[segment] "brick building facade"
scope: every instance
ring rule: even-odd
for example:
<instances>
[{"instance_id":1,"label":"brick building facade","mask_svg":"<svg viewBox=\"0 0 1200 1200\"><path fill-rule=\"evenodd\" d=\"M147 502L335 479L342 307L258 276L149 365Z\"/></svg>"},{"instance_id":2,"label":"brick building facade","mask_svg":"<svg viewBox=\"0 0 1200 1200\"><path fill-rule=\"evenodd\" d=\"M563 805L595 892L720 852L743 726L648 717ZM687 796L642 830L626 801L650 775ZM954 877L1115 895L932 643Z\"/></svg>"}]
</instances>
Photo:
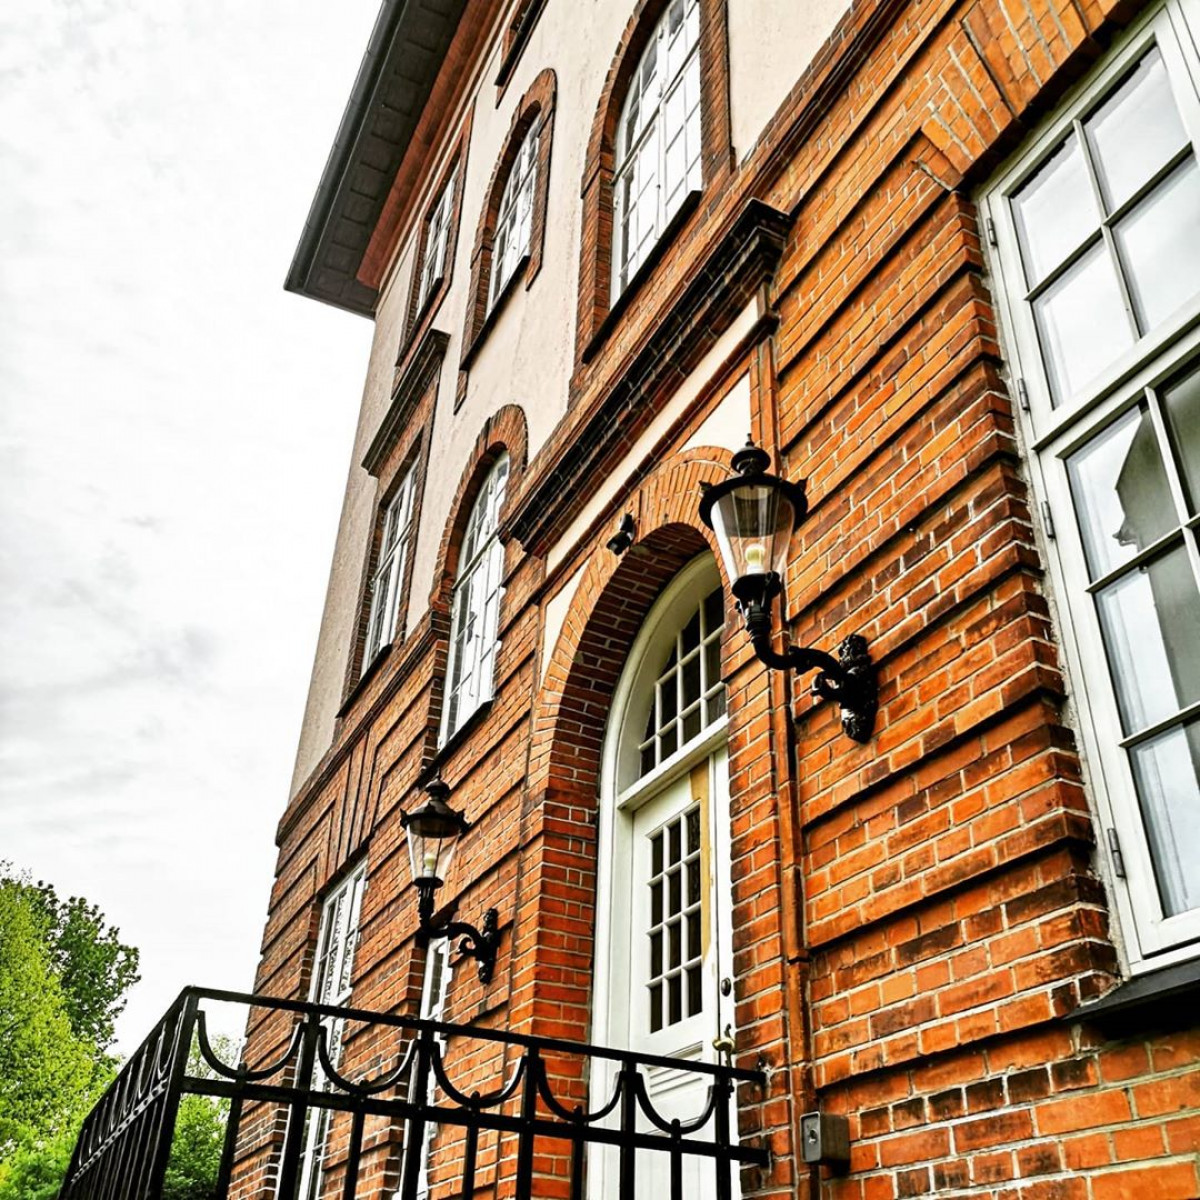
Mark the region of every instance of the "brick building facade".
<instances>
[{"instance_id":1,"label":"brick building facade","mask_svg":"<svg viewBox=\"0 0 1200 1200\"><path fill-rule=\"evenodd\" d=\"M288 281L293 290L372 316L376 334L291 801L278 827L279 860L255 991L700 1058L728 1031L737 1063L766 1068L766 1091L741 1088L736 1113L742 1140L770 1149L770 1164L742 1172L741 1195L876 1200L920 1194L1105 1200L1200 1197L1200 374L1199 4L1069 0L430 0L385 3ZM701 484L721 481L748 431L789 480L806 480L810 512L791 545L779 638L830 649L852 632L865 636L880 679L876 733L861 746L842 735L837 706L755 659L698 508ZM401 820L436 773L471 823L441 894L466 921L499 911L499 955L491 982L421 942ZM849 1169L801 1162L798 1118L811 1110L849 1117ZM244 1130L234 1195L267 1195L282 1130L267 1120ZM371 1127L363 1153L372 1197L398 1187L404 1129ZM490 1134L481 1148L478 1196L514 1195L513 1148ZM305 1186L339 1195L337 1122L317 1132ZM420 1171L434 1197L460 1142L442 1129ZM280 1052L284 1026L266 1019L249 1028L251 1060ZM344 1067L379 1062L369 1028L343 1036ZM561 1148L538 1160L536 1195L560 1196ZM598 1153L588 1194L616 1195ZM619 554L607 544L628 514L633 543ZM565 1073L563 1096L583 1098L589 1079ZM461 1060L465 1078L499 1066Z\"/></svg>"}]
</instances>

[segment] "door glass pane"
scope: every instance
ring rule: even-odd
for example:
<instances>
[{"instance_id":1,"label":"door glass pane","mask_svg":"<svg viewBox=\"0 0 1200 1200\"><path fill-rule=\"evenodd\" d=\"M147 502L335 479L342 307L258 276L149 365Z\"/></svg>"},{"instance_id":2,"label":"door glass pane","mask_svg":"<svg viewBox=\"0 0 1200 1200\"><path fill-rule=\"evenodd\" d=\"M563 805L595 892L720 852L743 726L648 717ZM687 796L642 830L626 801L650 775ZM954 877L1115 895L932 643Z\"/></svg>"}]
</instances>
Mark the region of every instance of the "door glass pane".
<instances>
[{"instance_id":1,"label":"door glass pane","mask_svg":"<svg viewBox=\"0 0 1200 1200\"><path fill-rule=\"evenodd\" d=\"M1110 210L1124 202L1187 141L1170 89L1160 54L1156 48L1143 59L1115 93L1084 123Z\"/></svg>"},{"instance_id":2,"label":"door glass pane","mask_svg":"<svg viewBox=\"0 0 1200 1200\"><path fill-rule=\"evenodd\" d=\"M1099 226L1100 215L1077 141L1072 136L1013 197L1012 205L1028 282L1031 287L1041 281Z\"/></svg>"},{"instance_id":3,"label":"door glass pane","mask_svg":"<svg viewBox=\"0 0 1200 1200\"><path fill-rule=\"evenodd\" d=\"M1130 286L1144 333L1151 330L1200 291L1200 172L1194 159L1190 158L1116 226L1114 230L1122 259L1128 270Z\"/></svg>"},{"instance_id":4,"label":"door glass pane","mask_svg":"<svg viewBox=\"0 0 1200 1200\"><path fill-rule=\"evenodd\" d=\"M1034 302L1033 308L1040 334L1055 401L1059 402L1075 393L1133 343L1133 335L1109 254L1103 243L1099 243Z\"/></svg>"},{"instance_id":5,"label":"door glass pane","mask_svg":"<svg viewBox=\"0 0 1200 1200\"><path fill-rule=\"evenodd\" d=\"M1189 510L1193 515L1200 511L1200 372L1194 372L1166 390L1164 394L1164 404L1176 454L1180 462L1189 498Z\"/></svg>"},{"instance_id":6,"label":"door glass pane","mask_svg":"<svg viewBox=\"0 0 1200 1200\"><path fill-rule=\"evenodd\" d=\"M1167 915L1174 915L1200 906L1200 872L1196 865L1200 860L1200 721L1175 728L1137 747L1133 754L1133 765L1163 907Z\"/></svg>"},{"instance_id":7,"label":"door glass pane","mask_svg":"<svg viewBox=\"0 0 1200 1200\"><path fill-rule=\"evenodd\" d=\"M1157 442L1148 412L1139 406L1089 442L1067 461L1068 474L1091 576L1094 580L1116 569L1178 525Z\"/></svg>"},{"instance_id":8,"label":"door glass pane","mask_svg":"<svg viewBox=\"0 0 1200 1200\"><path fill-rule=\"evenodd\" d=\"M1181 546L1120 578L1096 596L1125 731L1130 733L1176 714L1182 707L1200 699L1200 597L1185 548Z\"/></svg>"}]
</instances>

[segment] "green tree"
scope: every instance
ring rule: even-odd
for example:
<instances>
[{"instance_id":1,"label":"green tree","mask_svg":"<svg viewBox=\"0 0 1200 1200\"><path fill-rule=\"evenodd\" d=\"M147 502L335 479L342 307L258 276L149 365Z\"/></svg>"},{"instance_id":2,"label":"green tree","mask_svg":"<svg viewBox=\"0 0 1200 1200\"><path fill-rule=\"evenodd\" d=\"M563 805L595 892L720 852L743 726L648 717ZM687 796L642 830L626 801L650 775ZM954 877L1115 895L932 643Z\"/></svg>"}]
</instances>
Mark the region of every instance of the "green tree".
<instances>
[{"instance_id":1,"label":"green tree","mask_svg":"<svg viewBox=\"0 0 1200 1200\"><path fill-rule=\"evenodd\" d=\"M19 1149L6 1161L0 1164L0 1200L56 1200L63 1179L69 1164L77 1131L73 1126L49 1140L27 1145Z\"/></svg>"},{"instance_id":2,"label":"green tree","mask_svg":"<svg viewBox=\"0 0 1200 1200\"><path fill-rule=\"evenodd\" d=\"M0 1162L6 1159L19 1147L57 1136L75 1120L90 1099L99 1068L94 1047L76 1036L52 953L46 940L43 916L21 882L0 877Z\"/></svg>"},{"instance_id":3,"label":"green tree","mask_svg":"<svg viewBox=\"0 0 1200 1200\"><path fill-rule=\"evenodd\" d=\"M77 896L62 901L50 883L16 880L44 920L44 932L52 963L60 985L73 1032L80 1039L104 1053L112 1043L116 1018L123 1012L127 990L139 980L139 951L120 941L119 930L108 925L98 907Z\"/></svg>"}]
</instances>

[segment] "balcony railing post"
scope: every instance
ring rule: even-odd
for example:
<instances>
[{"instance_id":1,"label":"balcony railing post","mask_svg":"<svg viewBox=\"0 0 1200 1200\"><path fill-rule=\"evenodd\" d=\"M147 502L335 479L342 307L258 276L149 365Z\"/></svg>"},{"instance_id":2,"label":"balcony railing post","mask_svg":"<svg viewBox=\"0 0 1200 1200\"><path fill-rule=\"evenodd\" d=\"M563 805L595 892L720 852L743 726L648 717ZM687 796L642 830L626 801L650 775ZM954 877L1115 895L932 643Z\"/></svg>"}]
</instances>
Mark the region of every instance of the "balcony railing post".
<instances>
[{"instance_id":1,"label":"balcony railing post","mask_svg":"<svg viewBox=\"0 0 1200 1200\"><path fill-rule=\"evenodd\" d=\"M299 1097L291 1103L281 1163L277 1194L279 1200L294 1200L297 1194L301 1158L309 1117L309 1105ZM315 1011L305 1016L295 1080L296 1091L307 1093L311 1091L315 1068L318 1039L321 1033L321 1019Z\"/></svg>"},{"instance_id":2,"label":"balcony railing post","mask_svg":"<svg viewBox=\"0 0 1200 1200\"><path fill-rule=\"evenodd\" d=\"M715 1099L715 1139L718 1152L714 1161L717 1173L716 1184L716 1200L732 1200L733 1194L731 1174L733 1160L731 1154L730 1100L732 1095L731 1081L723 1068L712 1083Z\"/></svg>"},{"instance_id":3,"label":"balcony railing post","mask_svg":"<svg viewBox=\"0 0 1200 1200\"><path fill-rule=\"evenodd\" d=\"M149 1176L144 1194L147 1200L161 1200L162 1189L172 1147L173 1137L182 1091L182 1082L185 1075L195 1026L198 1001L196 993L190 989L185 992L175 1029L165 1091L159 1105L157 1120L149 1117L154 1143Z\"/></svg>"},{"instance_id":4,"label":"balcony railing post","mask_svg":"<svg viewBox=\"0 0 1200 1200\"><path fill-rule=\"evenodd\" d=\"M523 1084L517 1165L516 1190L518 1196L531 1196L534 1163L535 1119L537 1111L537 1099L542 1067L540 1053L537 1046L527 1048L524 1061L525 1073Z\"/></svg>"},{"instance_id":5,"label":"balcony railing post","mask_svg":"<svg viewBox=\"0 0 1200 1200\"><path fill-rule=\"evenodd\" d=\"M417 1035L415 1068L408 1096L408 1103L416 1108L409 1118L404 1138L404 1165L399 1195L405 1198L416 1197L426 1134L426 1114L429 1098L429 1085L432 1069L432 1056L436 1048L434 1031L429 1026L423 1026Z\"/></svg>"},{"instance_id":6,"label":"balcony railing post","mask_svg":"<svg viewBox=\"0 0 1200 1200\"><path fill-rule=\"evenodd\" d=\"M619 1200L635 1200L636 1152L633 1136L636 1132L637 1116L637 1091L638 1073L636 1064L625 1060L619 1073L619 1078L622 1138L619 1149Z\"/></svg>"}]
</instances>

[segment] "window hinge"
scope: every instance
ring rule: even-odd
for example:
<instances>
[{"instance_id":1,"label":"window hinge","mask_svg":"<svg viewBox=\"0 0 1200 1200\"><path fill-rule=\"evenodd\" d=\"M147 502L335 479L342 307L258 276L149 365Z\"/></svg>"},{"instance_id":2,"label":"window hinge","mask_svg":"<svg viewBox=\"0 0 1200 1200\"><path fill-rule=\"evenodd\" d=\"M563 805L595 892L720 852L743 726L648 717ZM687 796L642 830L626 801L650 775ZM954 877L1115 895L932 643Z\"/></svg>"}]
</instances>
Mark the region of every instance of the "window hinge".
<instances>
[{"instance_id":1,"label":"window hinge","mask_svg":"<svg viewBox=\"0 0 1200 1200\"><path fill-rule=\"evenodd\" d=\"M1109 827L1106 832L1113 868L1118 878L1123 879L1127 878L1125 866L1118 835L1115 828Z\"/></svg>"},{"instance_id":2,"label":"window hinge","mask_svg":"<svg viewBox=\"0 0 1200 1200\"><path fill-rule=\"evenodd\" d=\"M1046 501L1041 501L1041 509L1046 536L1053 541L1056 537L1055 527L1049 503Z\"/></svg>"},{"instance_id":3,"label":"window hinge","mask_svg":"<svg viewBox=\"0 0 1200 1200\"><path fill-rule=\"evenodd\" d=\"M988 243L993 247L998 247L998 243L994 221L990 216L985 219L985 226Z\"/></svg>"},{"instance_id":4,"label":"window hinge","mask_svg":"<svg viewBox=\"0 0 1200 1200\"><path fill-rule=\"evenodd\" d=\"M1019 403L1022 410L1026 412L1030 412L1030 404L1027 386L1023 377L1017 377L1017 388Z\"/></svg>"}]
</instances>

